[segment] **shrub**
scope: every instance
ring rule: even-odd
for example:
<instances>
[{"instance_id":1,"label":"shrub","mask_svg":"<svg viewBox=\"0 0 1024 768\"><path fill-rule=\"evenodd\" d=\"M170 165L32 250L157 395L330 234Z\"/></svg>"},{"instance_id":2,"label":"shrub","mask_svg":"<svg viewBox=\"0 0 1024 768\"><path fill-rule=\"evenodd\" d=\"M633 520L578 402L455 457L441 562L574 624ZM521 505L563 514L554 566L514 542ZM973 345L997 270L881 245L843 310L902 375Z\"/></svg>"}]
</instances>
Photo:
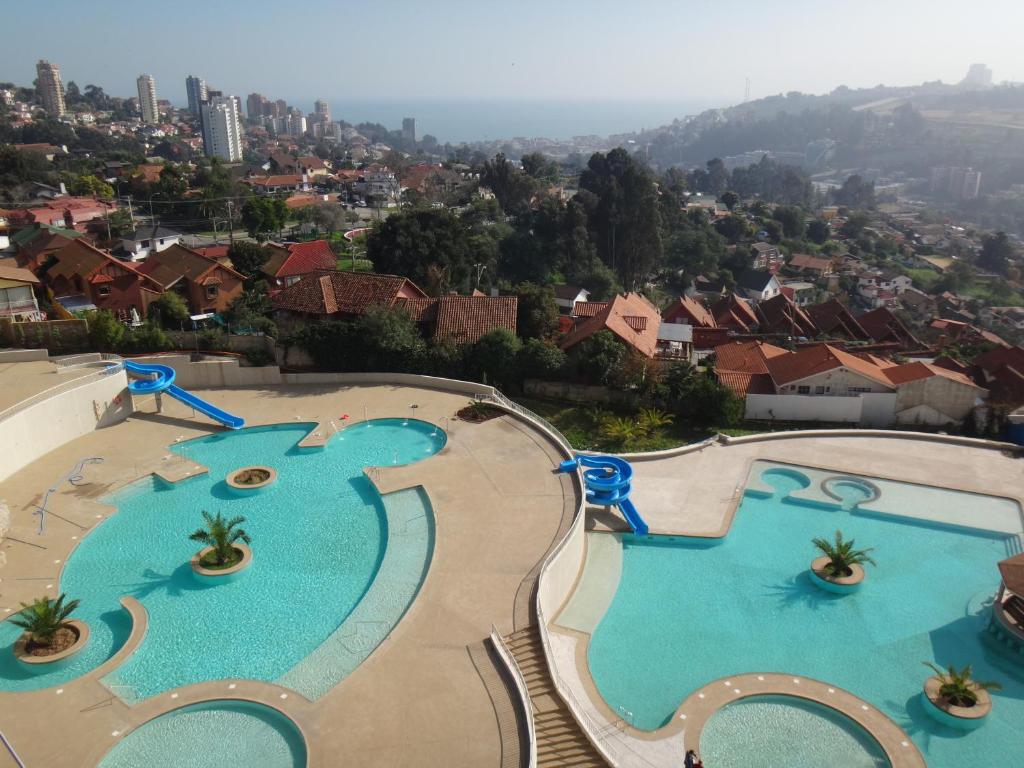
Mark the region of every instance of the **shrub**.
<instances>
[{"instance_id":1,"label":"shrub","mask_svg":"<svg viewBox=\"0 0 1024 768\"><path fill-rule=\"evenodd\" d=\"M518 367L521 379L533 378L544 380L549 380L557 378L561 375L566 364L567 358L566 354L554 344L537 338L531 338L524 343L519 353Z\"/></svg>"}]
</instances>

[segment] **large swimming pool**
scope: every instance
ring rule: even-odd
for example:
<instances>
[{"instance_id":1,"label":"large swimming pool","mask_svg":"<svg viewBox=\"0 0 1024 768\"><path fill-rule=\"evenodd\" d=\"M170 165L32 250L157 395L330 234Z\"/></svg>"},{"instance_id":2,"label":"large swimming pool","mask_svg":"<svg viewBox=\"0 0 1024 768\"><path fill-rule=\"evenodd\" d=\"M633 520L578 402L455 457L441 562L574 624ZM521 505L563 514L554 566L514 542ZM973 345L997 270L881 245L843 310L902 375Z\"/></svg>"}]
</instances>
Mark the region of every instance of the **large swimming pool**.
<instances>
[{"instance_id":1,"label":"large swimming pool","mask_svg":"<svg viewBox=\"0 0 1024 768\"><path fill-rule=\"evenodd\" d=\"M103 680L125 700L141 699L180 685L236 677L280 682L314 699L334 686L374 649L403 615L427 573L433 545L433 515L425 495L417 489L381 497L363 473L364 467L408 463L429 457L445 445L445 433L429 424L415 420L385 419L355 425L334 436L324 450L301 450L297 445L314 424L277 425L218 434L174 445L172 450L210 468L209 473L172 485L149 476L104 499L119 511L90 532L67 559L59 589L83 601L76 615L90 624L90 642L65 668L39 675L23 671L9 650L20 630L5 621L0 628L0 689L26 690L55 685L94 669L120 648L129 634L130 620L117 601L125 594L139 599L150 616L144 641L128 660ZM209 587L194 579L188 560L198 547L187 535L202 524L201 510L245 517L244 527L252 538L253 563L239 580ZM277 481L260 494L242 497L231 493L224 480L232 469L263 464L277 469Z\"/></svg>"},{"instance_id":2,"label":"large swimming pool","mask_svg":"<svg viewBox=\"0 0 1024 768\"><path fill-rule=\"evenodd\" d=\"M815 678L846 689L882 710L911 736L932 767L943 768L966 765L1019 765L1024 749L1024 665L1019 654L997 642L986 630L990 601L1000 581L996 563L1018 550L1019 538L1007 532L928 522L928 502L936 490L889 482L861 483L849 478L829 484L833 503L791 498L809 483L798 469L760 469L748 484L763 490L746 493L728 535L716 546L690 541L622 536L622 573L617 592L589 643L589 668L601 694L614 711L625 712L638 729L656 729L666 724L685 697L713 680L742 673L777 672ZM920 693L927 671L923 661L974 666L976 679L1002 682L989 721L974 733L955 732L935 723L921 708ZM814 537L829 537L839 528L860 547L872 547L877 562L858 594L835 597L813 586L807 575ZM1004 528L1012 521L1002 500L975 496L977 509ZM750 712L737 708L709 731L715 751L744 750L743 742L724 746L718 727ZM942 515L949 518L970 495L958 494ZM738 765L764 765L756 748ZM857 509L857 504L877 496L871 513ZM819 765L791 755L786 766ZM960 521L974 519L972 507L959 508ZM1021 511L1013 505L1018 535Z\"/></svg>"}]
</instances>

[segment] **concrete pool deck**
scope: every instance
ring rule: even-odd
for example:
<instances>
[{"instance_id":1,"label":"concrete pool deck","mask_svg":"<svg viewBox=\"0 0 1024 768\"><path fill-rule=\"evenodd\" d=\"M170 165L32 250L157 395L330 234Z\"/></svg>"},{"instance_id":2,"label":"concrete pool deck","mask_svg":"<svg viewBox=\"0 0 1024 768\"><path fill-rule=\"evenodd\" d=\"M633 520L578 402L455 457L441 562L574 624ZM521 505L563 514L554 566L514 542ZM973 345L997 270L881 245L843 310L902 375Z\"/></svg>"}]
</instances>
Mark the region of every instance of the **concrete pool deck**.
<instances>
[{"instance_id":1,"label":"concrete pool deck","mask_svg":"<svg viewBox=\"0 0 1024 768\"><path fill-rule=\"evenodd\" d=\"M195 390L212 403L247 418L247 425L316 421L321 432L347 412L351 423L361 422L364 405L369 419L411 415L409 403L416 403L415 417L448 428L448 444L437 456L410 466L380 469L369 474L383 493L420 485L430 498L437 525L432 564L418 595L396 628L352 674L314 703L274 683L245 680L214 681L168 691L130 707L101 684L96 671L56 687L19 693L0 692L3 717L2 731L27 765L74 766L93 764L124 735L158 714L207 698L248 698L277 708L293 719L306 736L310 766L335 765L342 754L347 764L383 766L500 765L507 756L495 709L470 650L490 635L492 623L502 635L510 633L526 618L523 584L555 540L567 529L576 497L568 477L551 472L561 457L556 447L527 424L509 415L476 425L454 419L469 396L406 386L283 385L259 389ZM0 619L18 610L20 601L58 593L60 569L72 549L93 526L115 511L99 502L104 495L151 472L176 480L205 469L169 453L169 444L223 430L182 404L164 397L162 414L153 413L155 401L147 397L128 421L93 432L52 451L0 483L0 494L12 511L12 528L0 546ZM103 456L104 462L86 466L82 486L64 485L51 496L44 535L37 535L38 519L31 514L46 488L85 456ZM0 750L0 766L14 763L5 750Z\"/></svg>"}]
</instances>

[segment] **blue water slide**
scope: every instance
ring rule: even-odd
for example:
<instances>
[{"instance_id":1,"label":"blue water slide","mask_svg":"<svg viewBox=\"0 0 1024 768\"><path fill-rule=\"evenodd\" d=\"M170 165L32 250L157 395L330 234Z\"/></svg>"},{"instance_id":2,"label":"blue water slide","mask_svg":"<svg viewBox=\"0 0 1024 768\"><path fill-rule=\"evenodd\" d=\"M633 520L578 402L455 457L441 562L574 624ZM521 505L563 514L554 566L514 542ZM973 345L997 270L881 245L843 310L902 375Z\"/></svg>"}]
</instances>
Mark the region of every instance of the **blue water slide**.
<instances>
[{"instance_id":1,"label":"blue water slide","mask_svg":"<svg viewBox=\"0 0 1024 768\"><path fill-rule=\"evenodd\" d=\"M629 462L616 456L602 455L593 456L579 455L574 459L561 462L558 472L573 472L578 468L582 468L587 499L590 503L601 506L617 506L634 532L640 535L648 535L649 527L637 511L630 498L633 469Z\"/></svg>"},{"instance_id":2,"label":"blue water slide","mask_svg":"<svg viewBox=\"0 0 1024 768\"><path fill-rule=\"evenodd\" d=\"M156 364L142 364L131 361L125 361L125 371L136 379L129 382L128 388L134 394L165 393L212 419L232 429L238 429L244 426L244 419L226 412L190 392L182 389L174 384L176 373L174 369L168 366Z\"/></svg>"}]
</instances>

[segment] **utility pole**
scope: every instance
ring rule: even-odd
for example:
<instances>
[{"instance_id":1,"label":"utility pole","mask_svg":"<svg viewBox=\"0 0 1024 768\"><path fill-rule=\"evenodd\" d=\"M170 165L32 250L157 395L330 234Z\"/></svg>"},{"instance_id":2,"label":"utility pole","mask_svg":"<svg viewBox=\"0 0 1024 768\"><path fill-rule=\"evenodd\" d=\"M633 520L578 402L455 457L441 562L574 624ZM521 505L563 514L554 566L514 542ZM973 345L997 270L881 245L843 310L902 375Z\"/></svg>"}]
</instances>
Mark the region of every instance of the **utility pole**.
<instances>
[{"instance_id":1,"label":"utility pole","mask_svg":"<svg viewBox=\"0 0 1024 768\"><path fill-rule=\"evenodd\" d=\"M129 194L127 197L130 219L131 225L134 232L135 226L135 221L133 212L132 201L132 196Z\"/></svg>"},{"instance_id":2,"label":"utility pole","mask_svg":"<svg viewBox=\"0 0 1024 768\"><path fill-rule=\"evenodd\" d=\"M233 247L234 243L233 234L233 208L234 200L228 200L227 203L228 216L229 230L229 247Z\"/></svg>"}]
</instances>

